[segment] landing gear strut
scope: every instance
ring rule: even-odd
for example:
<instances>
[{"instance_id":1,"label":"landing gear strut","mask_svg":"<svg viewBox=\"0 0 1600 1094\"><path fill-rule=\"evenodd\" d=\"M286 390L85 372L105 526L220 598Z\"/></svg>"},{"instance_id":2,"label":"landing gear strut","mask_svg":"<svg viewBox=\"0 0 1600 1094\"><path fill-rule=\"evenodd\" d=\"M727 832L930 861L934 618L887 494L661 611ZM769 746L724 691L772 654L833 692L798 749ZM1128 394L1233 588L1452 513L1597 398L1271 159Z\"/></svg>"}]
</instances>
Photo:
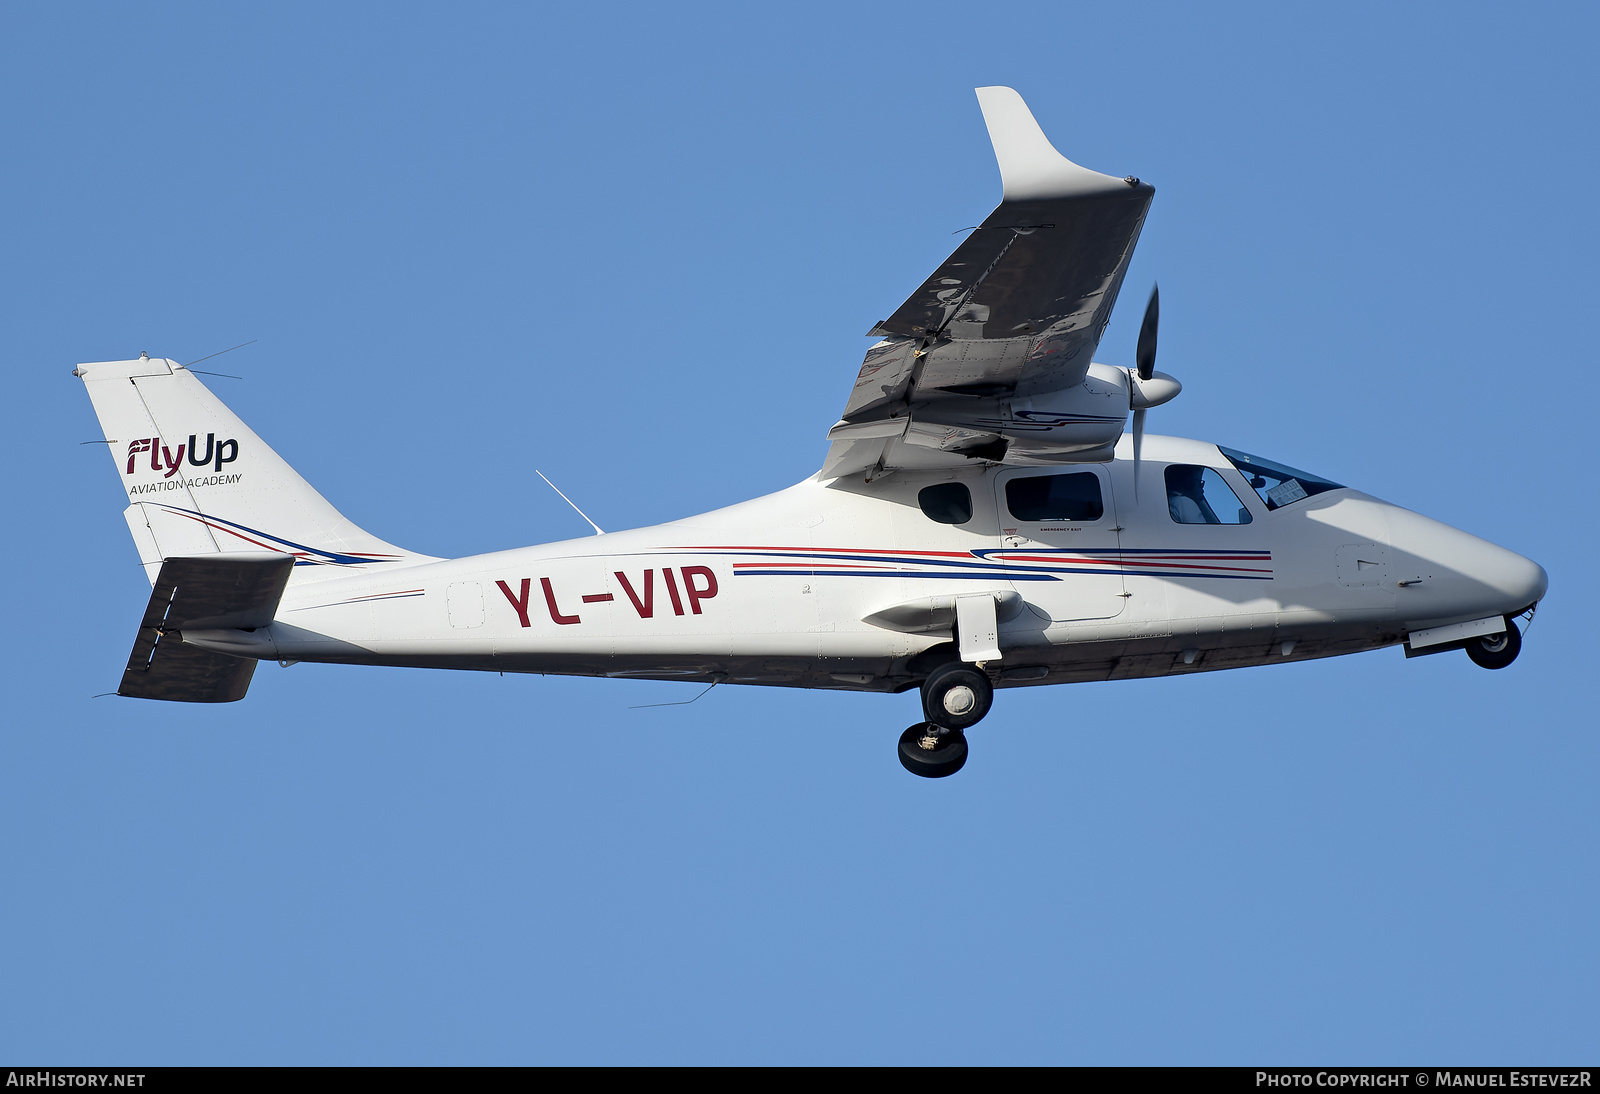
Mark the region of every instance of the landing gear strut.
<instances>
[{"instance_id":1,"label":"landing gear strut","mask_svg":"<svg viewBox=\"0 0 1600 1094\"><path fill-rule=\"evenodd\" d=\"M1488 669L1499 669L1510 665L1520 653L1521 635L1514 621L1507 617L1505 632L1480 636L1468 640L1465 648L1470 659L1479 666Z\"/></svg>"},{"instance_id":2,"label":"landing gear strut","mask_svg":"<svg viewBox=\"0 0 1600 1094\"><path fill-rule=\"evenodd\" d=\"M921 689L925 721L909 727L900 737L898 752L901 764L914 774L930 778L946 777L961 769L967 759L968 747L963 731L983 719L992 705L993 691L988 675L968 664L953 662L939 666L926 679Z\"/></svg>"}]
</instances>

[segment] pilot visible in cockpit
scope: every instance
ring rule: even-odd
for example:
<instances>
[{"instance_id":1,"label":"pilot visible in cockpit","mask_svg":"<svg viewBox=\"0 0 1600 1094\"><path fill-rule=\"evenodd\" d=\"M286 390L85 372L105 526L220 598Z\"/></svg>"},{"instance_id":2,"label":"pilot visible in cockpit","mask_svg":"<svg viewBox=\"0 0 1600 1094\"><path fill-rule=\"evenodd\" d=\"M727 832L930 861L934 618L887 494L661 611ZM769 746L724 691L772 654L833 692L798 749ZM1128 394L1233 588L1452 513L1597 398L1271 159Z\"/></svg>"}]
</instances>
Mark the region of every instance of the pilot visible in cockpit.
<instances>
[{"instance_id":1,"label":"pilot visible in cockpit","mask_svg":"<svg viewBox=\"0 0 1600 1094\"><path fill-rule=\"evenodd\" d=\"M1183 524L1217 524L1222 523L1206 502L1203 483L1204 467L1192 465L1172 465L1165 470L1165 477L1170 515L1175 522Z\"/></svg>"}]
</instances>

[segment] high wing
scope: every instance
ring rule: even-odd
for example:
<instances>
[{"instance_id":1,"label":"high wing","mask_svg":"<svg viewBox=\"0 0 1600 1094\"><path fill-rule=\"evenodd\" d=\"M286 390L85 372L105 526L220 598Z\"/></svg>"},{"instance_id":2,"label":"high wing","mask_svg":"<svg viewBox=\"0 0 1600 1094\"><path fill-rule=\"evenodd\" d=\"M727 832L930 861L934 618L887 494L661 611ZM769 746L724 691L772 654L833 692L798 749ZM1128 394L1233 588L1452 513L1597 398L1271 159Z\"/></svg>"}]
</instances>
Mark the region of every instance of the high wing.
<instances>
[{"instance_id":1,"label":"high wing","mask_svg":"<svg viewBox=\"0 0 1600 1094\"><path fill-rule=\"evenodd\" d=\"M1003 86L976 89L1003 180L1003 201L907 301L870 333L883 339L869 349L841 421L829 431L831 446L823 477L915 467L961 466L973 460L1013 463L1106 461L1130 411L1128 372L1090 363L1111 313L1155 189L1135 178L1116 178L1080 167L1055 151L1017 91Z\"/></svg>"}]
</instances>

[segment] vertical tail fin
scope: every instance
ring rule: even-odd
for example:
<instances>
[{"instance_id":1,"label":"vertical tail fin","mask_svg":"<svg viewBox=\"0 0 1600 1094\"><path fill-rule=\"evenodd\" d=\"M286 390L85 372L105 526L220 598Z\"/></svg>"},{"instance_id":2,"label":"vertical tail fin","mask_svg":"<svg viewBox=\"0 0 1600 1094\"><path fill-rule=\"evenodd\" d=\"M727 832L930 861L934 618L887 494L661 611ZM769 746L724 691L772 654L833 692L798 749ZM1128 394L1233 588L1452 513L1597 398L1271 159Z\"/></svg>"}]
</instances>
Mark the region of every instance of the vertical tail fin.
<instances>
[{"instance_id":1,"label":"vertical tail fin","mask_svg":"<svg viewBox=\"0 0 1600 1094\"><path fill-rule=\"evenodd\" d=\"M381 541L348 521L188 371L173 361L143 357L138 360L81 364L73 372L84 381L130 504L124 514L152 585L165 558L225 553L275 551L295 556L294 581L434 560Z\"/></svg>"}]
</instances>

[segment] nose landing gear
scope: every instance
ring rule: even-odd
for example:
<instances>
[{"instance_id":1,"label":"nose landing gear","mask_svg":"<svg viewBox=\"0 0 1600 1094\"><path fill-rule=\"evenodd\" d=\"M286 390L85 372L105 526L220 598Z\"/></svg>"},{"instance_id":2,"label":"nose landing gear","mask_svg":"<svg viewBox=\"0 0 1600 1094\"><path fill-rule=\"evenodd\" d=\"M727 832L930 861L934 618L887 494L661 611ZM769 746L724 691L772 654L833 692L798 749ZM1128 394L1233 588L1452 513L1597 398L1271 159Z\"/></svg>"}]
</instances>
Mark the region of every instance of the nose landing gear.
<instances>
[{"instance_id":1,"label":"nose landing gear","mask_svg":"<svg viewBox=\"0 0 1600 1094\"><path fill-rule=\"evenodd\" d=\"M1468 656L1478 666L1488 669L1501 669L1511 664L1520 653L1521 635L1514 621L1507 617L1507 629L1501 633L1480 636L1468 640L1465 647Z\"/></svg>"},{"instance_id":2,"label":"nose landing gear","mask_svg":"<svg viewBox=\"0 0 1600 1094\"><path fill-rule=\"evenodd\" d=\"M989 711L993 697L993 689L987 674L966 663L952 662L936 668L923 683L921 691L926 721L909 727L900 737L898 752L902 765L913 774L929 778L941 778L958 772L967 760L968 748L963 731L981 720Z\"/></svg>"}]
</instances>

